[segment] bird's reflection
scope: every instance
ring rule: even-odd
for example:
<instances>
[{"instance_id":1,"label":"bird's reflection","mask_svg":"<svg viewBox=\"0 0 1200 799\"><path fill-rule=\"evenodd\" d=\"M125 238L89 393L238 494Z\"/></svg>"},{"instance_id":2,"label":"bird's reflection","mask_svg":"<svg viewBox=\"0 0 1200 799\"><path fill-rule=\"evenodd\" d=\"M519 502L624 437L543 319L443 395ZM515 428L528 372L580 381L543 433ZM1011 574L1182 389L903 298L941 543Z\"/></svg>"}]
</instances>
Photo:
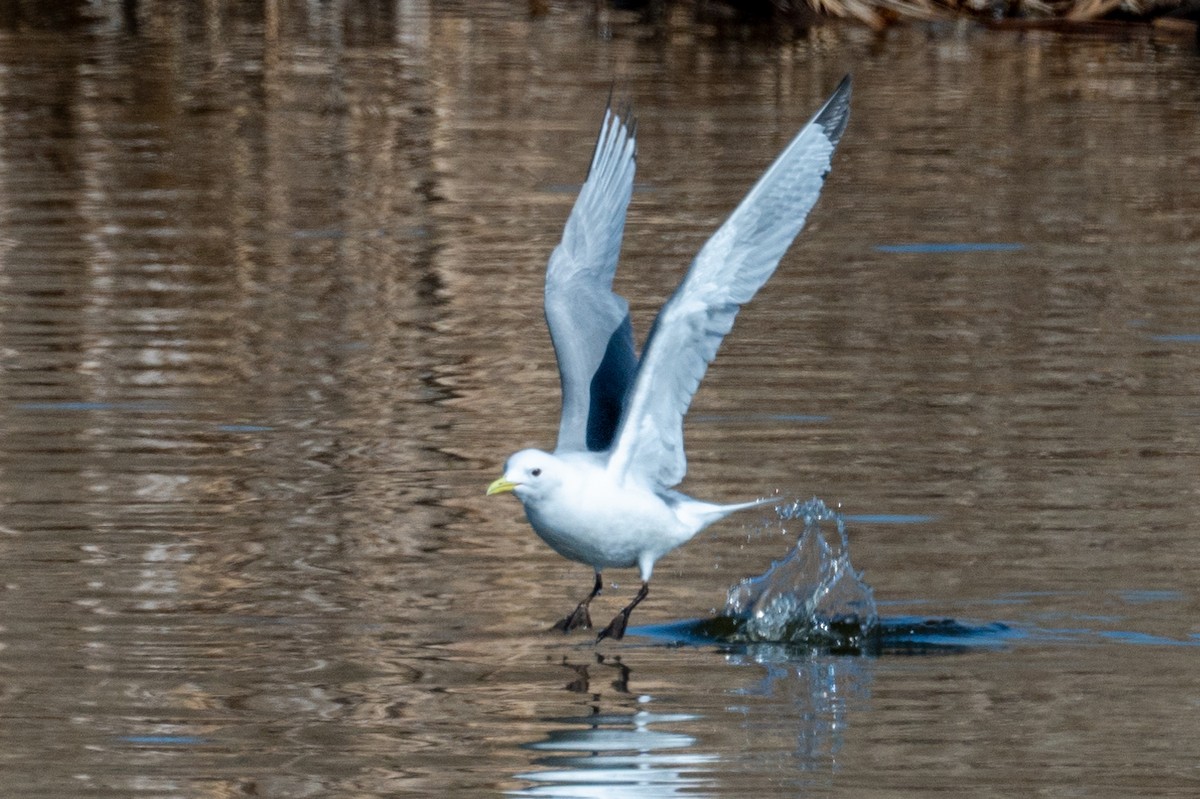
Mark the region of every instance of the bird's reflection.
<instances>
[{"instance_id":1,"label":"bird's reflection","mask_svg":"<svg viewBox=\"0 0 1200 799\"><path fill-rule=\"evenodd\" d=\"M532 762L537 768L515 776L529 784L513 796L626 797L703 796L717 793L717 782L735 784L748 773L768 772L810 787L838 770L850 717L868 705L875 659L799 652L794 648L756 644L725 655L725 663L737 672L754 672L748 681L735 679L726 700L708 704L704 715L692 712L655 712L653 696L637 692L633 670L619 657L596 653L586 662L561 661L567 676L565 690L587 697L587 713L546 719L551 727L542 738L521 746L538 754ZM764 731L763 746L740 751L735 764L718 752L696 752L697 740L687 730L742 730L738 737L744 745L746 732ZM787 729L795 745L782 750L770 744L779 740L770 731Z\"/></svg>"},{"instance_id":2,"label":"bird's reflection","mask_svg":"<svg viewBox=\"0 0 1200 799\"><path fill-rule=\"evenodd\" d=\"M652 697L630 691L631 669L618 658L595 653L595 662L576 664L564 659L562 664L572 677L565 690L589 696L590 712L577 716L551 719L556 726L542 739L522 746L540 754L532 762L541 769L515 776L532 784L512 796L631 797L706 796L715 784L710 773L718 756L691 751L697 739L670 728L698 720L697 715L656 713L651 710ZM605 709L609 704L627 708L633 698L639 706L637 710ZM619 702L605 694L614 693Z\"/></svg>"}]
</instances>

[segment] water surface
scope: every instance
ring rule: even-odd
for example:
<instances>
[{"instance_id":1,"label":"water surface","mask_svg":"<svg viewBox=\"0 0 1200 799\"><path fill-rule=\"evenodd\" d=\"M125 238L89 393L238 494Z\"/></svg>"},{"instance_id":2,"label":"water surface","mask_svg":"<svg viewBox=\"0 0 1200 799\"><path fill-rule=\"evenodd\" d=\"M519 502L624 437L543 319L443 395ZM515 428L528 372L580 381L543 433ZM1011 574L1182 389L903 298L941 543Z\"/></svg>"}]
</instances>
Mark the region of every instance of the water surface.
<instances>
[{"instance_id":1,"label":"water surface","mask_svg":"<svg viewBox=\"0 0 1200 799\"><path fill-rule=\"evenodd\" d=\"M0 765L12 796L710 795L715 796L1195 796L1198 786L1200 431L1200 64L1190 43L1141 32L1117 39L995 33L957 24L870 32L832 25L788 44L694 25L678 16L658 29L568 2L532 18L523 4L405 2L191 8L139 3L137 31L104 3L80 21L9 19L0 39ZM740 578L761 573L793 543L752 515L724 523L658 564L653 592L619 646L545 632L591 586L588 569L561 561L529 532L514 501L482 495L510 451L550 443L557 425L557 374L538 308L543 268L583 175L604 100L615 79L639 114L639 171L617 286L630 297L640 335L704 239L847 70L856 80L852 119L821 202L781 270L742 315L697 397L687 430L690 492L711 499L818 496L847 515L850 545L886 620L953 620L985 633L942 649L864 657L678 640L661 627L709 617ZM614 612L635 589L636 575L614 571L596 615Z\"/></svg>"}]
</instances>

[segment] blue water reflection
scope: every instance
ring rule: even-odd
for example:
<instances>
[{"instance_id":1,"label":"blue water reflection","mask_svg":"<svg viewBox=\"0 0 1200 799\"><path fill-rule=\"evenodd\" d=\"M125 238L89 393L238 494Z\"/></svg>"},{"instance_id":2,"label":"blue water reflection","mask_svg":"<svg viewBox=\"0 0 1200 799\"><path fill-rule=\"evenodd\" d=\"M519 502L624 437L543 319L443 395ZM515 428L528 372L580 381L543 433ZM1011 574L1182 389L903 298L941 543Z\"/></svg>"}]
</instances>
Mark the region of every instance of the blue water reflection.
<instances>
[{"instance_id":1,"label":"blue water reflection","mask_svg":"<svg viewBox=\"0 0 1200 799\"><path fill-rule=\"evenodd\" d=\"M1151 340L1163 343L1200 343L1200 333L1174 333L1172 334L1160 334L1151 336Z\"/></svg>"}]
</instances>

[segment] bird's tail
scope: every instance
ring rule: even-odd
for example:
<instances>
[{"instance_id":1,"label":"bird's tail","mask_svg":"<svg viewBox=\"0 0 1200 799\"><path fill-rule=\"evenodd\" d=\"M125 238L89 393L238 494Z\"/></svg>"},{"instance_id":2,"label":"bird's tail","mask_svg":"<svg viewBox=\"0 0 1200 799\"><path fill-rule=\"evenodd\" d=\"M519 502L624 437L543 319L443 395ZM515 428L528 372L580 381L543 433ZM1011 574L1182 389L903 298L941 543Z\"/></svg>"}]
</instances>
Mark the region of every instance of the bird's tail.
<instances>
[{"instance_id":1,"label":"bird's tail","mask_svg":"<svg viewBox=\"0 0 1200 799\"><path fill-rule=\"evenodd\" d=\"M720 506L722 511L721 518L725 516L738 511L776 503L780 501L778 497L767 497L747 502Z\"/></svg>"},{"instance_id":2,"label":"bird's tail","mask_svg":"<svg viewBox=\"0 0 1200 799\"><path fill-rule=\"evenodd\" d=\"M694 519L696 523L697 531L735 512L778 502L778 498L768 497L748 502L722 505L693 500L677 511L682 515L686 514Z\"/></svg>"}]
</instances>

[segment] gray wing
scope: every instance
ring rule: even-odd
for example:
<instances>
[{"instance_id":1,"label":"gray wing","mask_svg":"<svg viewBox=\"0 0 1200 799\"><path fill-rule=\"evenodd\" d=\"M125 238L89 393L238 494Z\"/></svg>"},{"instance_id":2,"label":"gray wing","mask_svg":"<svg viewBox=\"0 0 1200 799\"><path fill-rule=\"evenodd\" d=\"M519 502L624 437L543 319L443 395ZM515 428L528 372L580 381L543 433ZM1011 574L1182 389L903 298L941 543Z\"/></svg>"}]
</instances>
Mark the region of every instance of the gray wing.
<instances>
[{"instance_id":1,"label":"gray wing","mask_svg":"<svg viewBox=\"0 0 1200 799\"><path fill-rule=\"evenodd\" d=\"M562 239L551 255L546 276L544 310L558 362L562 391L562 410L556 452L609 449L637 366L627 302L612 291L628 204L631 198L635 167L635 133L628 113L615 113L609 103L600 129L589 172L565 226Z\"/></svg>"},{"instance_id":2,"label":"gray wing","mask_svg":"<svg viewBox=\"0 0 1200 799\"><path fill-rule=\"evenodd\" d=\"M750 300L771 275L816 202L848 118L851 83L848 75L821 109L797 135L754 186L733 213L702 248L679 287L660 312L646 344L637 376L608 462L610 472L669 487L679 483L686 471L682 423L695 391L742 304Z\"/></svg>"}]
</instances>

